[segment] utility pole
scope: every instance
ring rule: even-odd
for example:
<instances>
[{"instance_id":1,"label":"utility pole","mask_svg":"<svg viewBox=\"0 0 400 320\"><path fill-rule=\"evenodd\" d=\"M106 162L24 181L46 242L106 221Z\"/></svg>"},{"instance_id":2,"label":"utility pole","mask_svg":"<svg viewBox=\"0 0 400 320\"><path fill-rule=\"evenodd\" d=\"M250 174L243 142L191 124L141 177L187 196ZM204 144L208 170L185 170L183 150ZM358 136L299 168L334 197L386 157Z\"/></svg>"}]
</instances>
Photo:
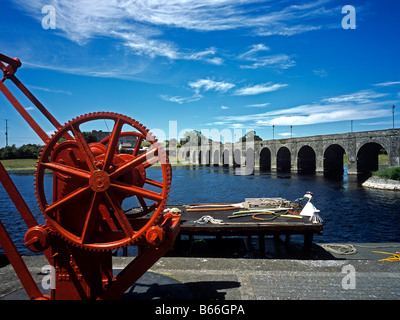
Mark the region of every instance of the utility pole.
<instances>
[{"instance_id":1,"label":"utility pole","mask_svg":"<svg viewBox=\"0 0 400 320\"><path fill-rule=\"evenodd\" d=\"M394 111L395 107L396 106L392 105L392 116L393 126L393 130L395 128L394 119Z\"/></svg>"},{"instance_id":2,"label":"utility pole","mask_svg":"<svg viewBox=\"0 0 400 320\"><path fill-rule=\"evenodd\" d=\"M6 144L6 148L8 145L8 119L5 119L6 124L5 127Z\"/></svg>"}]
</instances>

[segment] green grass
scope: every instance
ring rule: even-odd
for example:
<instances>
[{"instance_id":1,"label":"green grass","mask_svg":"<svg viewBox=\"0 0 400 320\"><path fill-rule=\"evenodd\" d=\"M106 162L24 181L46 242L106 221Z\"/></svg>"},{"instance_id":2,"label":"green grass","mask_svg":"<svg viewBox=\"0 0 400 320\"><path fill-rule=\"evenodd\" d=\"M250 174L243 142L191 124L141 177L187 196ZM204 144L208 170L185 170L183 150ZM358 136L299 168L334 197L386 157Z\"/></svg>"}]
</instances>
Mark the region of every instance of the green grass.
<instances>
[{"instance_id":1,"label":"green grass","mask_svg":"<svg viewBox=\"0 0 400 320\"><path fill-rule=\"evenodd\" d=\"M393 168L388 168L373 172L373 175L377 176L381 178L387 179L396 180L400 181L400 167L391 167Z\"/></svg>"},{"instance_id":2,"label":"green grass","mask_svg":"<svg viewBox=\"0 0 400 320\"><path fill-rule=\"evenodd\" d=\"M31 170L35 170L35 166L37 161L37 159L10 159L6 160L0 160L4 167L7 171L11 171L16 170L14 171Z\"/></svg>"},{"instance_id":3,"label":"green grass","mask_svg":"<svg viewBox=\"0 0 400 320\"><path fill-rule=\"evenodd\" d=\"M385 165L389 163L388 156L387 154L379 154L378 157L378 161L379 165ZM344 154L343 156L343 160L344 164L347 164L347 154Z\"/></svg>"},{"instance_id":4,"label":"green grass","mask_svg":"<svg viewBox=\"0 0 400 320\"><path fill-rule=\"evenodd\" d=\"M8 160L0 160L4 167L7 171L14 171L35 170L37 159L10 159ZM175 157L169 157L170 163L172 163L172 166L184 166L188 164L186 164L181 162ZM160 164L156 164L155 167L160 166Z\"/></svg>"}]
</instances>

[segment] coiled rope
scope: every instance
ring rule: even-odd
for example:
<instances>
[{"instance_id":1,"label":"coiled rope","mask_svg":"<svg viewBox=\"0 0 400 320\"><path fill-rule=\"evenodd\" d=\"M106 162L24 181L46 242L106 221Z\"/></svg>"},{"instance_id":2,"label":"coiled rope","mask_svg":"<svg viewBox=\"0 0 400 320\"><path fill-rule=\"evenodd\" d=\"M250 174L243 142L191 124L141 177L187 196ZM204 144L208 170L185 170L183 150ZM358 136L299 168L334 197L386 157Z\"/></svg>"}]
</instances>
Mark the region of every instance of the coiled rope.
<instances>
[{"instance_id":1,"label":"coiled rope","mask_svg":"<svg viewBox=\"0 0 400 320\"><path fill-rule=\"evenodd\" d=\"M356 248L351 244L321 244L321 247L330 252L342 255L349 255L356 254L357 252Z\"/></svg>"}]
</instances>

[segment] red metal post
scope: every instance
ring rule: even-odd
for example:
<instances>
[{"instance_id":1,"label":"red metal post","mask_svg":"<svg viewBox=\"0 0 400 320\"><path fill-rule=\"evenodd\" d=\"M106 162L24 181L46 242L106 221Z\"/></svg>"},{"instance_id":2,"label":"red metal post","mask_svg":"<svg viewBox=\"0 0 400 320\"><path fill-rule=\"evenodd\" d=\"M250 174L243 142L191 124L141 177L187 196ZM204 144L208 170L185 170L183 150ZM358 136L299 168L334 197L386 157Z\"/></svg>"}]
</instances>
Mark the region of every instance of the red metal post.
<instances>
[{"instance_id":1,"label":"red metal post","mask_svg":"<svg viewBox=\"0 0 400 320\"><path fill-rule=\"evenodd\" d=\"M26 204L18 190L12 180L9 176L1 162L0 163L0 181L6 191L26 224L29 228L36 226L38 224L35 218Z\"/></svg>"},{"instance_id":2,"label":"red metal post","mask_svg":"<svg viewBox=\"0 0 400 320\"><path fill-rule=\"evenodd\" d=\"M21 257L17 249L14 244L1 220L0 221L0 244L3 249L21 282L30 299L38 299L45 298L39 289L25 263Z\"/></svg>"},{"instance_id":3,"label":"red metal post","mask_svg":"<svg viewBox=\"0 0 400 320\"><path fill-rule=\"evenodd\" d=\"M42 140L44 143L48 143L49 137L46 133L35 121L26 110L18 101L15 97L5 85L1 80L0 83L0 90L15 108L38 135Z\"/></svg>"}]
</instances>

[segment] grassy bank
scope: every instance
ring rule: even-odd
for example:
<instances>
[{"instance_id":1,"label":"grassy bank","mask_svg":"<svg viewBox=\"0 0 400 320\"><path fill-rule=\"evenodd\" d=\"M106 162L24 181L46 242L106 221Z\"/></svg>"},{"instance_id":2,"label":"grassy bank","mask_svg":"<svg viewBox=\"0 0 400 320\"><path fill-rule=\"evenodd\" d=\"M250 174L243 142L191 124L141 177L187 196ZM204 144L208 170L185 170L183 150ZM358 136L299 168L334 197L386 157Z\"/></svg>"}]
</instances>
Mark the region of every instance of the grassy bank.
<instances>
[{"instance_id":1,"label":"grassy bank","mask_svg":"<svg viewBox=\"0 0 400 320\"><path fill-rule=\"evenodd\" d=\"M16 170L14 171L29 170L35 170L35 166L37 161L37 159L10 159L6 160L0 160L4 167L7 171L11 171Z\"/></svg>"},{"instance_id":2,"label":"grassy bank","mask_svg":"<svg viewBox=\"0 0 400 320\"><path fill-rule=\"evenodd\" d=\"M391 167L393 168L388 168L373 172L373 175L381 178L395 180L400 181L400 167Z\"/></svg>"},{"instance_id":3,"label":"grassy bank","mask_svg":"<svg viewBox=\"0 0 400 320\"><path fill-rule=\"evenodd\" d=\"M11 159L7 160L0 160L3 165L7 171L16 171L31 170L35 170L35 166L37 161L37 159ZM186 164L181 162L175 157L169 157L170 162L172 166L183 166L188 164ZM160 166L159 164L156 164L155 167Z\"/></svg>"}]
</instances>

